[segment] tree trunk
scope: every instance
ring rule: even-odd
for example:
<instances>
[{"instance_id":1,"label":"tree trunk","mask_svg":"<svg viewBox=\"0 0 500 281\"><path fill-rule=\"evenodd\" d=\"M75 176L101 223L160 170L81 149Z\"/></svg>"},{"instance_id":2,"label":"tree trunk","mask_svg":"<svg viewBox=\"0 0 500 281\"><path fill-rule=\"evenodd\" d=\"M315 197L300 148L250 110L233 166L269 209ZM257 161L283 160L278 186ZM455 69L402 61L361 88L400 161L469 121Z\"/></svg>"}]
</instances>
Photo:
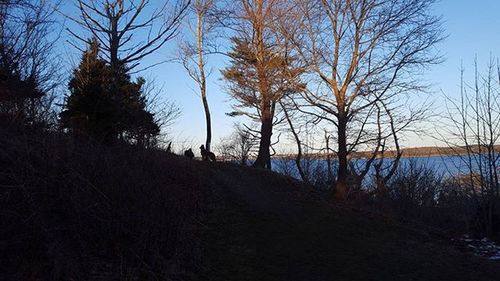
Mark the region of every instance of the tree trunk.
<instances>
[{"instance_id":1,"label":"tree trunk","mask_svg":"<svg viewBox=\"0 0 500 281\"><path fill-rule=\"evenodd\" d=\"M256 72L258 80L258 88L261 98L260 108L261 112L261 135L258 154L257 158L253 165L254 167L271 169L270 160L270 147L271 143L273 114L271 108L271 102L270 98L271 94L271 87L270 87L266 70L265 48L264 41L264 27L263 0L257 0L255 4L256 5L254 17L253 21L254 35L253 41L255 45L256 67Z\"/></svg>"},{"instance_id":2,"label":"tree trunk","mask_svg":"<svg viewBox=\"0 0 500 281\"><path fill-rule=\"evenodd\" d=\"M211 137L212 139L211 132L211 119L208 102L205 94L202 97L205 112L206 124L206 145L205 143L206 149L207 151L211 151Z\"/></svg>"},{"instance_id":3,"label":"tree trunk","mask_svg":"<svg viewBox=\"0 0 500 281\"><path fill-rule=\"evenodd\" d=\"M337 154L338 160L338 172L336 184L335 189L335 194L337 198L342 199L347 199L348 188L348 162L347 155L348 157L347 146L347 114L339 114L338 119L338 150Z\"/></svg>"},{"instance_id":4,"label":"tree trunk","mask_svg":"<svg viewBox=\"0 0 500 281\"><path fill-rule=\"evenodd\" d=\"M330 183L331 183L333 178L333 172L331 160L330 149L330 137L325 130L325 136L326 150L327 168L327 177L328 175L327 182Z\"/></svg>"},{"instance_id":5,"label":"tree trunk","mask_svg":"<svg viewBox=\"0 0 500 281\"><path fill-rule=\"evenodd\" d=\"M270 160L270 149L272 133L272 118L268 117L262 119L261 128L261 135L258 154L257 158L252 167L271 169Z\"/></svg>"},{"instance_id":6,"label":"tree trunk","mask_svg":"<svg viewBox=\"0 0 500 281\"><path fill-rule=\"evenodd\" d=\"M211 119L209 107L207 98L206 93L206 76L204 67L203 54L203 24L202 20L205 14L201 13L198 13L197 18L197 41L198 61L198 65L200 77L200 89L205 113L206 125L206 139L205 146L207 151L211 151Z\"/></svg>"},{"instance_id":7,"label":"tree trunk","mask_svg":"<svg viewBox=\"0 0 500 281\"><path fill-rule=\"evenodd\" d=\"M292 119L288 112L288 109L284 108L286 107L281 103L285 117L290 127L291 132L294 137L297 147L297 154L295 160L296 166L298 170L300 176L303 182L307 183L309 182L307 177L303 169L301 164L302 154L302 146L300 138L296 130L292 121Z\"/></svg>"},{"instance_id":8,"label":"tree trunk","mask_svg":"<svg viewBox=\"0 0 500 281\"><path fill-rule=\"evenodd\" d=\"M377 176L376 179L376 185L377 183L376 191L377 195L381 201L387 197L387 188L385 179L381 176Z\"/></svg>"},{"instance_id":9,"label":"tree trunk","mask_svg":"<svg viewBox=\"0 0 500 281\"><path fill-rule=\"evenodd\" d=\"M118 33L118 18L116 17L110 17L111 27L109 35L110 43L109 47L110 49L110 62L111 70L113 71L113 75L116 75L119 65L119 57L118 50L120 45L120 41Z\"/></svg>"}]
</instances>

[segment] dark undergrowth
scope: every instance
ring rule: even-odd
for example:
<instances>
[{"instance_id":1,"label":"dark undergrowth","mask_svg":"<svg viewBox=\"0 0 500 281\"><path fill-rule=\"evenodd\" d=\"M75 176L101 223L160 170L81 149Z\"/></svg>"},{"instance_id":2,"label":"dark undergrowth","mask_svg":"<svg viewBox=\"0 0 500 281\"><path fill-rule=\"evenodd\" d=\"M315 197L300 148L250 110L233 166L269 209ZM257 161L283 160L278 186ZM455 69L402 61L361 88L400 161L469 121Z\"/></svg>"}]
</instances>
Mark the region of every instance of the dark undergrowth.
<instances>
[{"instance_id":1,"label":"dark undergrowth","mask_svg":"<svg viewBox=\"0 0 500 281\"><path fill-rule=\"evenodd\" d=\"M500 273L500 264L476 256L453 247L450 237L441 231L424 226L411 223L400 223L398 219L354 208L348 205L332 204L309 199L302 200L296 198L296 188L283 193L278 185L266 185L255 189L268 189L262 193L274 198L274 203L264 207L255 206L236 191L230 191L225 201L226 205L207 224L208 234L203 238L204 252L206 262L196 280L211 280L215 281L234 280L248 280L325 281L332 280L367 281L406 281L413 280L496 281ZM281 204L288 209L292 201L301 206L293 212L283 214L272 209ZM283 205L282 200L291 200Z\"/></svg>"},{"instance_id":2,"label":"dark undergrowth","mask_svg":"<svg viewBox=\"0 0 500 281\"><path fill-rule=\"evenodd\" d=\"M410 162L410 164L401 166L386 187L388 192L382 196L376 195L362 202L365 206L394 216L403 221L413 220L442 230L454 236L468 235L480 239L487 237L500 242L500 199L497 195L482 191L478 186L474 187L469 184L467 176L460 175L456 176L444 176L437 173L433 167L428 165L418 165Z\"/></svg>"},{"instance_id":3,"label":"dark undergrowth","mask_svg":"<svg viewBox=\"0 0 500 281\"><path fill-rule=\"evenodd\" d=\"M76 141L63 135L52 133L27 133L0 131L0 254L1 280L174 280L193 270L199 262L198 228L206 195L190 161L160 151L140 149L124 145L109 147L89 142Z\"/></svg>"}]
</instances>

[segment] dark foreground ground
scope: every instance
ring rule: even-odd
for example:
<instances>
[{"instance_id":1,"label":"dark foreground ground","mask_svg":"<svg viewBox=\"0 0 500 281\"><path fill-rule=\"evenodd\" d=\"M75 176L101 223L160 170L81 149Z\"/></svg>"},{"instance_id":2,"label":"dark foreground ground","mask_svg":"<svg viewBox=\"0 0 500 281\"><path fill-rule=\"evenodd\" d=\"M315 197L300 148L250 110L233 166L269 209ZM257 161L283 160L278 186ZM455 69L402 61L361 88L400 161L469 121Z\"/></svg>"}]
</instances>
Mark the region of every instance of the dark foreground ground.
<instances>
[{"instance_id":1,"label":"dark foreground ground","mask_svg":"<svg viewBox=\"0 0 500 281\"><path fill-rule=\"evenodd\" d=\"M220 208L206 225L206 236L203 241L206 260L200 279L207 280L408 280L500 280L500 264L460 252L451 245L449 238L434 230L430 231L421 227L399 224L389 218L326 203L304 187L289 179L264 171L258 171L238 168L227 165L219 165L213 172L213 180L219 182Z\"/></svg>"},{"instance_id":2,"label":"dark foreground ground","mask_svg":"<svg viewBox=\"0 0 500 281\"><path fill-rule=\"evenodd\" d=\"M500 264L462 252L453 246L450 239L438 231L411 224L401 224L387 217L323 200L321 196L295 180L269 172L222 163L212 163L193 161L159 151L139 150L127 147L113 149L71 141L63 136L0 135L0 280L299 280L409 280L500 281Z\"/></svg>"}]
</instances>

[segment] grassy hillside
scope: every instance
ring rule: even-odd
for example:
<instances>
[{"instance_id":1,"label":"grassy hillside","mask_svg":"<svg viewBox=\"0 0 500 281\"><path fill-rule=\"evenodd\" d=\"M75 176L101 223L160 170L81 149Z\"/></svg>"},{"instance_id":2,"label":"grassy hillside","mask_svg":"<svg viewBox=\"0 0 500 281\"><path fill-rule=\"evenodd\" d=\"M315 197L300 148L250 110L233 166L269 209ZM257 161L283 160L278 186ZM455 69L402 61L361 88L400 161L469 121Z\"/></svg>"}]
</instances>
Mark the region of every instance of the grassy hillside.
<instances>
[{"instance_id":1,"label":"grassy hillside","mask_svg":"<svg viewBox=\"0 0 500 281\"><path fill-rule=\"evenodd\" d=\"M200 280L452 280L497 280L500 275L500 264L461 252L452 245L450 238L439 231L411 223L401 224L390 218L340 204L324 202L321 197L300 184L291 180L269 172L244 169L226 165L212 167L213 179L220 182L221 206L216 216L212 216L206 227L206 235L203 240L206 262Z\"/></svg>"},{"instance_id":2,"label":"grassy hillside","mask_svg":"<svg viewBox=\"0 0 500 281\"><path fill-rule=\"evenodd\" d=\"M411 224L403 225L387 217L363 211L323 199L321 195L294 180L271 172L242 167L226 163L197 162L156 150L140 150L125 146L112 148L74 141L63 136L49 135L22 135L3 132L0 136L0 216L0 280L406 280L499 280L500 265L455 249L449 239L440 232Z\"/></svg>"},{"instance_id":3,"label":"grassy hillside","mask_svg":"<svg viewBox=\"0 0 500 281\"><path fill-rule=\"evenodd\" d=\"M62 135L46 134L14 134L2 131L0 135L0 258L0 280L130 280L136 278L143 280L153 280L160 276L164 278L175 278L198 263L199 233L196 221L201 218L203 205L208 195L203 194L204 188L195 168L187 159L171 156L158 151L137 149L125 146L107 147L91 143L74 141Z\"/></svg>"}]
</instances>

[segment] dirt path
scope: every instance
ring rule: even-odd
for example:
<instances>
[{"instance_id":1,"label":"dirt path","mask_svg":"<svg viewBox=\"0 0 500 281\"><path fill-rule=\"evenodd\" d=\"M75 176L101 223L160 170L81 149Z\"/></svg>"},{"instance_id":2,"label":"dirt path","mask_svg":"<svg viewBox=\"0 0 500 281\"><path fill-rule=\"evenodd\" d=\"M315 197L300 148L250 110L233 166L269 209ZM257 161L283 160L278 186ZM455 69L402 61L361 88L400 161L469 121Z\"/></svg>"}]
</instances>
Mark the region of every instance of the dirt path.
<instances>
[{"instance_id":1,"label":"dirt path","mask_svg":"<svg viewBox=\"0 0 500 281\"><path fill-rule=\"evenodd\" d=\"M222 165L212 171L212 179L221 195L220 209L210 217L205 242L203 269L199 276L200 280L406 280L478 280L500 280L500 265L462 253L448 246L446 241L421 231L416 231L379 218L371 218L359 213L329 207L295 181L263 171L254 170L248 171L237 167Z\"/></svg>"}]
</instances>

